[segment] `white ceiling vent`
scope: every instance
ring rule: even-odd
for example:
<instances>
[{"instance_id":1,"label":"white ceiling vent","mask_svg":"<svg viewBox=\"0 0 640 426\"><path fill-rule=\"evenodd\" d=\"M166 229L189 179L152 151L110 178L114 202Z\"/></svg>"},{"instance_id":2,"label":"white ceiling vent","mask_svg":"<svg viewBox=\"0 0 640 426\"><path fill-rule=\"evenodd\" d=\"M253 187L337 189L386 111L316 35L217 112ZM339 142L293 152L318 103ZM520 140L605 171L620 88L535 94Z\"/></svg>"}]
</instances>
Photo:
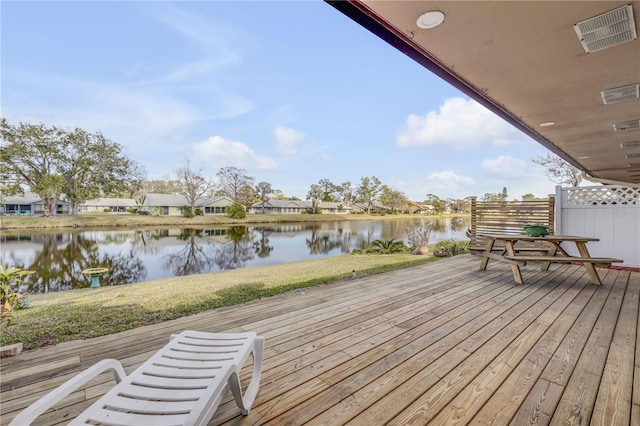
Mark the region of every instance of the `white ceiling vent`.
<instances>
[{"instance_id":1,"label":"white ceiling vent","mask_svg":"<svg viewBox=\"0 0 640 426\"><path fill-rule=\"evenodd\" d=\"M614 88L601 91L601 96L604 104L611 104L631 100L638 99L640 96L640 84L633 84L631 85Z\"/></svg>"},{"instance_id":2,"label":"white ceiling vent","mask_svg":"<svg viewBox=\"0 0 640 426\"><path fill-rule=\"evenodd\" d=\"M574 29L585 51L589 53L615 46L637 38L637 34L631 5L626 5L578 23L574 25Z\"/></svg>"},{"instance_id":3,"label":"white ceiling vent","mask_svg":"<svg viewBox=\"0 0 640 426\"><path fill-rule=\"evenodd\" d=\"M636 140L638 141L634 141L624 142L620 144L620 147L623 148L640 147L640 140Z\"/></svg>"},{"instance_id":4,"label":"white ceiling vent","mask_svg":"<svg viewBox=\"0 0 640 426\"><path fill-rule=\"evenodd\" d=\"M635 129L640 128L640 119L636 120L630 120L614 123L613 124L614 131L626 130L631 129Z\"/></svg>"}]
</instances>

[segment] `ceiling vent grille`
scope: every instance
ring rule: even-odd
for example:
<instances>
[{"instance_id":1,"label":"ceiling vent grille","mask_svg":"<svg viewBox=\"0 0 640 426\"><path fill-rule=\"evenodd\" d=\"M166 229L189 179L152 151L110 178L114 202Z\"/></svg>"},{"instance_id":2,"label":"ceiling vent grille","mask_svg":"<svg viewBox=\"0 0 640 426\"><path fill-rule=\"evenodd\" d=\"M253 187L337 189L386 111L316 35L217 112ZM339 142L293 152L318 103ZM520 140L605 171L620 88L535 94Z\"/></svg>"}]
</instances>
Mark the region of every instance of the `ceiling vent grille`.
<instances>
[{"instance_id":1,"label":"ceiling vent grille","mask_svg":"<svg viewBox=\"0 0 640 426\"><path fill-rule=\"evenodd\" d=\"M637 34L631 5L626 5L578 23L574 25L574 29L586 53L591 53L611 47L633 40L637 38Z\"/></svg>"},{"instance_id":2,"label":"ceiling vent grille","mask_svg":"<svg viewBox=\"0 0 640 426\"><path fill-rule=\"evenodd\" d=\"M613 125L614 131L618 131L632 129L640 128L640 120L627 120L629 121L624 121L616 123L613 123Z\"/></svg>"},{"instance_id":3,"label":"ceiling vent grille","mask_svg":"<svg viewBox=\"0 0 640 426\"><path fill-rule=\"evenodd\" d=\"M614 88L601 91L601 96L604 104L610 104L632 100L640 98L640 84L633 84L631 85Z\"/></svg>"},{"instance_id":4,"label":"ceiling vent grille","mask_svg":"<svg viewBox=\"0 0 640 426\"><path fill-rule=\"evenodd\" d=\"M640 146L640 140L636 141L624 142L620 144L621 148L627 148L636 147Z\"/></svg>"}]
</instances>

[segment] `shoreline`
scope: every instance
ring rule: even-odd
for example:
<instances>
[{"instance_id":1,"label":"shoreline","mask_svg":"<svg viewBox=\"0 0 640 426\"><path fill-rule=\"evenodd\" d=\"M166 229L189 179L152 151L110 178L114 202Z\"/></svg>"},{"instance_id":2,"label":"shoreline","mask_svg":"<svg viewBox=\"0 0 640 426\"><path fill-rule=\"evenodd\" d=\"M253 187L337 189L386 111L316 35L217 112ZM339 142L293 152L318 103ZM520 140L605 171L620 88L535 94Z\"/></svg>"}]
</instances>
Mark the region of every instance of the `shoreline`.
<instances>
[{"instance_id":1,"label":"shoreline","mask_svg":"<svg viewBox=\"0 0 640 426\"><path fill-rule=\"evenodd\" d=\"M4 231L27 230L67 229L90 228L115 228L124 227L128 228L181 227L193 227L245 225L295 223L331 222L346 221L412 219L422 218L424 219L468 216L468 213L458 214L428 215L395 214L387 215L345 214L325 214L315 215L307 214L273 215L252 214L243 219L232 219L223 215L199 216L192 218L187 218L179 216L151 216L128 214L85 214L77 216L55 216L47 218L42 216L0 216L0 230Z\"/></svg>"}]
</instances>

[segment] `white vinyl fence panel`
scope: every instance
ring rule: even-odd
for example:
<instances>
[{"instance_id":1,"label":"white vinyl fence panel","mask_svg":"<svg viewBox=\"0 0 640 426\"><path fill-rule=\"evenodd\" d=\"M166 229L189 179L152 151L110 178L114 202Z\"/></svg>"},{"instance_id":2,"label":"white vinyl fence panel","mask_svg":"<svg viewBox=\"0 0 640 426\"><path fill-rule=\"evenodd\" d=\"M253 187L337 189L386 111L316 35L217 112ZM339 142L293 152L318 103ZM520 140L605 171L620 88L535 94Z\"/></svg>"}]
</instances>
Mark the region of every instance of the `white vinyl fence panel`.
<instances>
[{"instance_id":1,"label":"white vinyl fence panel","mask_svg":"<svg viewBox=\"0 0 640 426\"><path fill-rule=\"evenodd\" d=\"M640 268L640 188L631 188L607 185L603 186L565 188L556 187L556 234L585 236L599 238L599 242L590 242L587 246L591 255L597 257L613 257L625 260L623 264L613 264L617 266ZM567 252L573 255L578 254L574 247Z\"/></svg>"}]
</instances>

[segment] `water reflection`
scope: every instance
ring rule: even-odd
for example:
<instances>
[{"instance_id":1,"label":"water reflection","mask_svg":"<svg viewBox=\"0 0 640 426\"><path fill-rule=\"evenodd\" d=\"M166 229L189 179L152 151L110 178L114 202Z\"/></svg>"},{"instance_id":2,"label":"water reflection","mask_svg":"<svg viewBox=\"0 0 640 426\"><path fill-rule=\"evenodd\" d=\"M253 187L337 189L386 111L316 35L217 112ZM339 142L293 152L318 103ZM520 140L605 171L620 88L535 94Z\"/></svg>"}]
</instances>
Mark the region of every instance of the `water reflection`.
<instances>
[{"instance_id":1,"label":"water reflection","mask_svg":"<svg viewBox=\"0 0 640 426\"><path fill-rule=\"evenodd\" d=\"M465 239L464 232L469 225L468 217L458 217L449 219L432 219L428 218L376 221L353 221L304 224L283 224L251 227L239 226L193 229L113 230L24 234L2 232L1 239L0 263L37 271L25 279L22 290L32 293L43 293L90 287L90 277L82 274L82 270L95 267L106 267L109 271L101 276L101 285L108 286L176 276L184 276L254 266L282 263L349 253L355 248L364 248L377 239L390 239L403 240L405 229L416 222L431 227L431 243L446 239Z\"/></svg>"}]
</instances>

